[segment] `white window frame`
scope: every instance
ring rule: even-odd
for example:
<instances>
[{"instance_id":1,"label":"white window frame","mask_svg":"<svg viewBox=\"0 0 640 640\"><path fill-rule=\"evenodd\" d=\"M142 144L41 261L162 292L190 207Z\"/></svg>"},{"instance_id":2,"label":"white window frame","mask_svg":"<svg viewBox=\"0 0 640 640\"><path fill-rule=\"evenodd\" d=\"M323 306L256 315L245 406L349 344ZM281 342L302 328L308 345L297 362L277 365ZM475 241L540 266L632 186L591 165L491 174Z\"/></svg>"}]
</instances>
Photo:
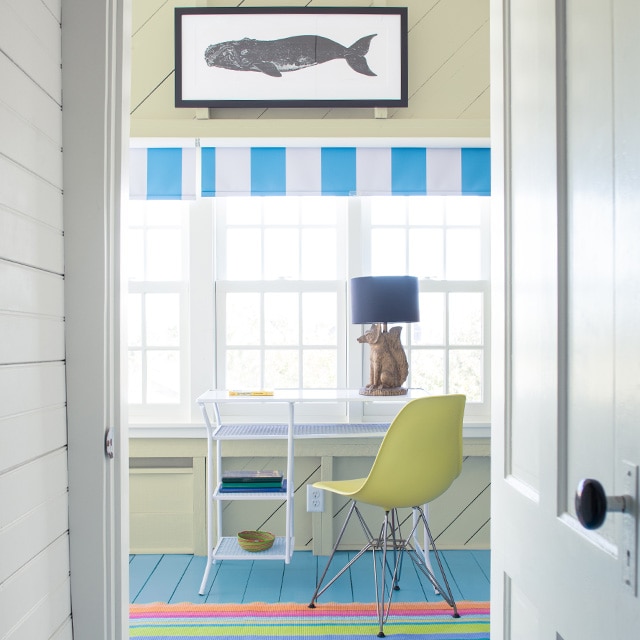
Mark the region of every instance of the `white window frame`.
<instances>
[{"instance_id":1,"label":"white window frame","mask_svg":"<svg viewBox=\"0 0 640 640\"><path fill-rule=\"evenodd\" d=\"M188 282L166 284L175 288L186 301L181 312L181 362L186 369L180 373L184 391L180 406L152 405L143 409L130 405L130 422L152 424L201 425L202 416L195 402L196 396L208 389L223 384L223 379L218 377L216 362L224 363L224 320L225 316L224 299L227 292L244 288L266 291L281 291L308 286L312 290L317 287L332 288L338 297L338 325L343 333L339 338L338 354L345 371L345 387L358 388L367 383L369 371L368 349L356 341L366 327L351 324L348 280L352 277L368 274L369 243L351 242L352 238L361 238L368 229L361 198L349 197L344 236L346 244L346 273L335 282L311 281L286 282L270 281L230 283L220 279L220 262L224 257L224 242L218 242L224 235L220 228L225 202L221 199L199 199L189 204L188 238L189 248L183 252L187 260ZM420 279L420 291L481 291L484 297L485 306L484 345L484 375L485 403L467 403L466 421L476 424L488 424L490 420L490 330L489 225L490 198L483 199L483 253L486 263L482 266L486 279L474 281L444 281ZM304 414L297 414L302 420L312 422L388 422L398 410L394 403L353 403L352 408L339 403L332 407L320 402L317 406L305 406ZM254 421L259 414L268 422L280 419L277 407L272 407L272 416L264 412L265 407L254 405L247 411L238 411L229 416L234 422ZM402 334L403 345L410 350L410 327L406 324ZM143 290L137 283L130 286L130 290ZM194 434L184 429L184 436Z\"/></svg>"}]
</instances>

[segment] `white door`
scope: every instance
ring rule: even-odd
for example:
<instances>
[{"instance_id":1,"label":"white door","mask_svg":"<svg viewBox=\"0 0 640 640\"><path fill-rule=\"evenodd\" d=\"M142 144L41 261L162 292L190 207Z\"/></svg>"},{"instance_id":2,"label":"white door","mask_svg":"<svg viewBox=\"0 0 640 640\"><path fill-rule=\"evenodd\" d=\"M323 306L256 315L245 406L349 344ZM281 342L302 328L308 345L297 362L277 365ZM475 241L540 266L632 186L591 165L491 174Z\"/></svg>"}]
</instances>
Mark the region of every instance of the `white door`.
<instances>
[{"instance_id":1,"label":"white door","mask_svg":"<svg viewBox=\"0 0 640 640\"><path fill-rule=\"evenodd\" d=\"M640 461L640 38L640 3L636 0L492 0L492 142L496 230L492 252L496 256L494 392L492 459L492 640L628 640L640 637L640 602L637 589L637 517L609 512L602 527L589 531L579 524L574 505L575 488L582 477L599 479L609 496L627 493L627 469L632 478Z\"/></svg>"}]
</instances>

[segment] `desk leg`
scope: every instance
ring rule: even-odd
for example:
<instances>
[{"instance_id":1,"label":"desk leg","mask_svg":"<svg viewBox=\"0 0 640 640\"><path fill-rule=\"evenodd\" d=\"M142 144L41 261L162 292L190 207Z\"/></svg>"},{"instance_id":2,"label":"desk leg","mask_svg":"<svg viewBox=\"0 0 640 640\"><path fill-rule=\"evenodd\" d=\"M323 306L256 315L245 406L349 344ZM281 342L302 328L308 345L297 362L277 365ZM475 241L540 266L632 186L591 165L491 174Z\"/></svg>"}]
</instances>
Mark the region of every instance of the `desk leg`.
<instances>
[{"instance_id":1,"label":"desk leg","mask_svg":"<svg viewBox=\"0 0 640 640\"><path fill-rule=\"evenodd\" d=\"M287 503L285 523L285 564L289 563L293 554L294 522L293 512L294 510L294 494L295 490L294 469L294 402L288 403L288 423L287 446Z\"/></svg>"},{"instance_id":2,"label":"desk leg","mask_svg":"<svg viewBox=\"0 0 640 640\"><path fill-rule=\"evenodd\" d=\"M213 427L205 405L201 404L201 409L205 422L207 434L206 485L207 530L206 553L207 560L205 570L199 591L200 596L204 594L212 563L213 539L213 507L212 503L213 491ZM217 424L220 424L220 417L217 405L214 405L214 408Z\"/></svg>"},{"instance_id":3,"label":"desk leg","mask_svg":"<svg viewBox=\"0 0 640 640\"><path fill-rule=\"evenodd\" d=\"M422 546L419 541L417 525L418 513L415 509L412 510L413 520L413 527L414 531L413 535L416 548L420 550L423 556L425 564L431 574L433 574L433 569L430 560L430 544L426 528L423 525L423 541ZM429 509L429 505L424 503L423 508L425 518L428 522Z\"/></svg>"}]
</instances>

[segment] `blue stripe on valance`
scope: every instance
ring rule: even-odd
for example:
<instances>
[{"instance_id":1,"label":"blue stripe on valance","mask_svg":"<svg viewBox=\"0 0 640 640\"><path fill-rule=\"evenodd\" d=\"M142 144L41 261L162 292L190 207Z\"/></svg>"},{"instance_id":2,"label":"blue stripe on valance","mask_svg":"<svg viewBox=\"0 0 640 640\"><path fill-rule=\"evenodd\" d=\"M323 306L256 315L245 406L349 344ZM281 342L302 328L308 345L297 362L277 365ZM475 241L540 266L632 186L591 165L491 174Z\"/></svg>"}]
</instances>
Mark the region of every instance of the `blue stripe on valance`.
<instances>
[{"instance_id":1,"label":"blue stripe on valance","mask_svg":"<svg viewBox=\"0 0 640 640\"><path fill-rule=\"evenodd\" d=\"M449 148L399 147L390 148L322 147L255 147L251 148L203 147L204 148L132 149L130 163L130 198L161 199L187 199L199 197L308 195L331 195L338 196L363 195L490 195L490 148ZM200 193L196 194L197 176L201 184ZM196 176L198 163L201 175Z\"/></svg>"}]
</instances>

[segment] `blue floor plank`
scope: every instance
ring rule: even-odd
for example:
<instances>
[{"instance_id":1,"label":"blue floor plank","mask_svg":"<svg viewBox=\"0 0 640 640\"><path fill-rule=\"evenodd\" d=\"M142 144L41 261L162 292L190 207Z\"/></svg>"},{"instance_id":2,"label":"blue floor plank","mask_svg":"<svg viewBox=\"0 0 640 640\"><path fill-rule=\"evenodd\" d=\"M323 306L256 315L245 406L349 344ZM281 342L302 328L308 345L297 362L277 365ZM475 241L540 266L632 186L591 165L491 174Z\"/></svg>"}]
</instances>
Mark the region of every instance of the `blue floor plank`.
<instances>
[{"instance_id":1,"label":"blue floor plank","mask_svg":"<svg viewBox=\"0 0 640 640\"><path fill-rule=\"evenodd\" d=\"M316 586L317 576L318 557L313 555L312 551L303 551L294 553L290 563L284 567L284 573L280 597L282 602L309 602Z\"/></svg>"},{"instance_id":2,"label":"blue floor plank","mask_svg":"<svg viewBox=\"0 0 640 640\"><path fill-rule=\"evenodd\" d=\"M488 582L490 580L490 576L491 572L490 567L490 550L475 550L470 553L479 565Z\"/></svg>"},{"instance_id":3,"label":"blue floor plank","mask_svg":"<svg viewBox=\"0 0 640 640\"><path fill-rule=\"evenodd\" d=\"M481 601L488 600L489 582L482 570L472 555L467 552L462 551L451 550L442 553L456 585L454 592L455 599L474 601Z\"/></svg>"},{"instance_id":4,"label":"blue floor plank","mask_svg":"<svg viewBox=\"0 0 640 640\"><path fill-rule=\"evenodd\" d=\"M155 602L223 602L227 603L266 602L288 602L309 603L315 588L316 582L328 559L324 556L315 556L309 551L294 552L290 565L279 561L257 560L226 560L212 565L204 597L198 594L206 562L206 557L186 555L131 555L130 560L130 601L136 603ZM447 551L440 553L456 601L468 600L488 601L490 597L490 551ZM366 553L339 579L318 600L319 605L328 602L372 602L375 598L371 552ZM442 601L442 597L436 594L428 580L414 565L409 558L404 558L399 590L393 593L393 602ZM343 567L356 552L337 552L324 584ZM432 562L439 578L435 557L431 554Z\"/></svg>"},{"instance_id":5,"label":"blue floor plank","mask_svg":"<svg viewBox=\"0 0 640 640\"><path fill-rule=\"evenodd\" d=\"M213 565L209 580L211 586L208 589L207 597L206 601L213 603L240 603L244 602L244 597L252 567L252 561L240 560L225 560Z\"/></svg>"},{"instance_id":6,"label":"blue floor plank","mask_svg":"<svg viewBox=\"0 0 640 640\"><path fill-rule=\"evenodd\" d=\"M183 575L192 558L192 555L173 554L171 555L164 555L143 587L138 594L135 602L139 603L169 602L174 591L178 581Z\"/></svg>"},{"instance_id":7,"label":"blue floor plank","mask_svg":"<svg viewBox=\"0 0 640 640\"><path fill-rule=\"evenodd\" d=\"M275 603L280 602L281 589L285 564L281 561L268 561L254 561L245 592L243 602L260 602Z\"/></svg>"},{"instance_id":8,"label":"blue floor plank","mask_svg":"<svg viewBox=\"0 0 640 640\"><path fill-rule=\"evenodd\" d=\"M202 556L193 556L191 561L178 583L170 599L170 603L180 603L184 602L197 603L204 603L206 600L206 595L199 595L199 590L206 564L206 557Z\"/></svg>"},{"instance_id":9,"label":"blue floor plank","mask_svg":"<svg viewBox=\"0 0 640 640\"><path fill-rule=\"evenodd\" d=\"M129 565L129 580L130 602L135 603L140 592L162 558L162 554L137 554L131 558Z\"/></svg>"},{"instance_id":10,"label":"blue floor plank","mask_svg":"<svg viewBox=\"0 0 640 640\"><path fill-rule=\"evenodd\" d=\"M320 596L317 602L344 602L348 603L354 601L351 579L351 574L347 572L339 578L328 589L325 593ZM323 587L328 584L331 580L349 560L348 552L337 552L332 561L326 576L323 581ZM319 557L318 568L319 576L324 571L329 557Z\"/></svg>"}]
</instances>

